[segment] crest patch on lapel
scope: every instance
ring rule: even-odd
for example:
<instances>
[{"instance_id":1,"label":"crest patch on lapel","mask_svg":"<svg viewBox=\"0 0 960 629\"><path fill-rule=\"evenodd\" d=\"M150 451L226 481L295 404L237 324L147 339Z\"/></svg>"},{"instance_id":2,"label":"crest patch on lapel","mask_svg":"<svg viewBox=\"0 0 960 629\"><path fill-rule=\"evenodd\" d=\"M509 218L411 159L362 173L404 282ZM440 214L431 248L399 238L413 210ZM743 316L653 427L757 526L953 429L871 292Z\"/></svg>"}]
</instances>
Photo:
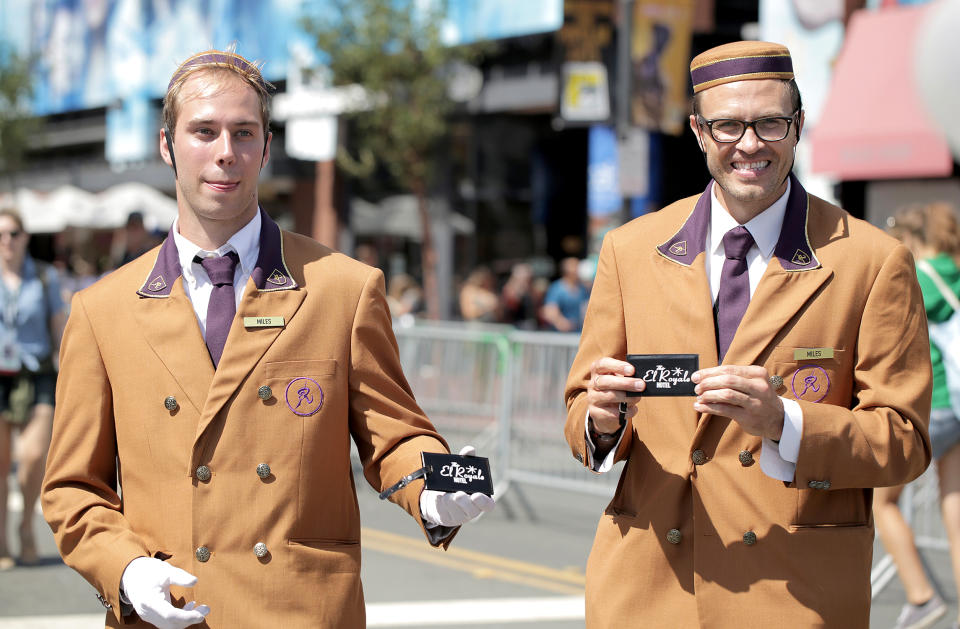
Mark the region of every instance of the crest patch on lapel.
<instances>
[{"instance_id":1,"label":"crest patch on lapel","mask_svg":"<svg viewBox=\"0 0 960 629\"><path fill-rule=\"evenodd\" d=\"M148 289L153 292L157 292L161 291L167 287L167 285L162 275L157 275L154 279L150 281L148 285Z\"/></svg>"},{"instance_id":2,"label":"crest patch on lapel","mask_svg":"<svg viewBox=\"0 0 960 629\"><path fill-rule=\"evenodd\" d=\"M817 365L808 364L801 367L795 371L791 381L791 389L796 399L814 403L822 401L830 390L831 382L826 370Z\"/></svg>"},{"instance_id":3,"label":"crest patch on lapel","mask_svg":"<svg viewBox=\"0 0 960 629\"><path fill-rule=\"evenodd\" d=\"M289 382L285 391L285 400L292 413L304 417L313 415L321 409L324 399L324 395L321 387L315 380L305 377L298 377Z\"/></svg>"},{"instance_id":4,"label":"crest patch on lapel","mask_svg":"<svg viewBox=\"0 0 960 629\"><path fill-rule=\"evenodd\" d=\"M803 251L798 249L795 253L791 261L795 264L799 266L806 266L810 264L811 260L810 256Z\"/></svg>"},{"instance_id":5,"label":"crest patch on lapel","mask_svg":"<svg viewBox=\"0 0 960 629\"><path fill-rule=\"evenodd\" d=\"M685 256L687 253L687 241L686 240L675 243L669 247L669 251L673 254L679 256Z\"/></svg>"},{"instance_id":6,"label":"crest patch on lapel","mask_svg":"<svg viewBox=\"0 0 960 629\"><path fill-rule=\"evenodd\" d=\"M274 269L270 275L267 279L267 281L275 285L282 286L286 284L288 280L278 269Z\"/></svg>"}]
</instances>

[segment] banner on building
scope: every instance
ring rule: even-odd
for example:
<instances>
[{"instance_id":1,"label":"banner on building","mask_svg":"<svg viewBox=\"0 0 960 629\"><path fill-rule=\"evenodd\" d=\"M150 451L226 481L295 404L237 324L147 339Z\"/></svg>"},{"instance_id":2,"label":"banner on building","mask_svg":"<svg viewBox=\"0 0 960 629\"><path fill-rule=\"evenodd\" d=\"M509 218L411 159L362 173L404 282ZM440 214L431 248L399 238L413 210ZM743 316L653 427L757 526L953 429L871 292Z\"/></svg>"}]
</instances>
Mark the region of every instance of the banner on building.
<instances>
[{"instance_id":1,"label":"banner on building","mask_svg":"<svg viewBox=\"0 0 960 629\"><path fill-rule=\"evenodd\" d=\"M619 184L620 170L617 135L613 127L606 125L594 125L589 128L588 145L587 199L588 219L588 253L598 253L605 233L621 224L623 203Z\"/></svg>"},{"instance_id":2,"label":"banner on building","mask_svg":"<svg viewBox=\"0 0 960 629\"><path fill-rule=\"evenodd\" d=\"M613 127L605 125L594 125L589 128L588 145L588 175L587 179L588 191L588 212L590 216L601 216L621 211L622 207L622 199L620 195L619 180L618 141Z\"/></svg>"},{"instance_id":3,"label":"banner on building","mask_svg":"<svg viewBox=\"0 0 960 629\"><path fill-rule=\"evenodd\" d=\"M687 98L689 78L690 47L695 5L695 0L636 0L632 28L631 63L632 77L632 117L635 125L673 135L681 135L690 110Z\"/></svg>"}]
</instances>

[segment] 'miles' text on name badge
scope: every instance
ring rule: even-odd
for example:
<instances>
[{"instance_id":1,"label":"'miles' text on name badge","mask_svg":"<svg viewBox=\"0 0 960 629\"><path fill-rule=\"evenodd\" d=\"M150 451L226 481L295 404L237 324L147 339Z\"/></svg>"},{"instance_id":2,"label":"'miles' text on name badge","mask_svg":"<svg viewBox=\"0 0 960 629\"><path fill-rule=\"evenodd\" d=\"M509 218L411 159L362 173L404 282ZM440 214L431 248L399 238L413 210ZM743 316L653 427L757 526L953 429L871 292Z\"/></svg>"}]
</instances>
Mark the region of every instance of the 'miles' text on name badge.
<instances>
[{"instance_id":1,"label":"'miles' text on name badge","mask_svg":"<svg viewBox=\"0 0 960 629\"><path fill-rule=\"evenodd\" d=\"M806 360L829 359L834 357L834 352L833 348L800 348L794 350L794 360Z\"/></svg>"},{"instance_id":2,"label":"'miles' text on name badge","mask_svg":"<svg viewBox=\"0 0 960 629\"><path fill-rule=\"evenodd\" d=\"M243 325L248 328L265 327L284 327L285 323L284 317L276 316L266 316L262 317L243 317Z\"/></svg>"}]
</instances>

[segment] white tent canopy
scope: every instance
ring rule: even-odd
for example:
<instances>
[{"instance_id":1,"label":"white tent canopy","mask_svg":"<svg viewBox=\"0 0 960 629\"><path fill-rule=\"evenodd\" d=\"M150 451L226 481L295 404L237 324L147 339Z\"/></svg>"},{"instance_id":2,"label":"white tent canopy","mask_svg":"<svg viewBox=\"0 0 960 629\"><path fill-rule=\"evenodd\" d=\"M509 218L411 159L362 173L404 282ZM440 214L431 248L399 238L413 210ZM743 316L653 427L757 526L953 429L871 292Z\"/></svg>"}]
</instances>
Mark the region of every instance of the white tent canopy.
<instances>
[{"instance_id":1,"label":"white tent canopy","mask_svg":"<svg viewBox=\"0 0 960 629\"><path fill-rule=\"evenodd\" d=\"M416 197L412 195L396 195L384 199L378 203L373 203L357 198L351 200L351 227L356 235L388 235L404 237L417 241L422 240L422 229ZM450 211L447 202L442 199L429 199L428 212L433 223L444 222L457 234L470 234L474 232L474 224L472 220L458 213Z\"/></svg>"},{"instance_id":2,"label":"white tent canopy","mask_svg":"<svg viewBox=\"0 0 960 629\"><path fill-rule=\"evenodd\" d=\"M145 227L149 230L167 231L177 214L177 205L175 200L152 188L141 183L131 182L116 185L96 194L68 185L62 186L49 192L39 192L21 187L13 194L0 194L0 204L14 206L21 214L27 231L31 233L57 233L69 227L109 229L123 226L131 212L139 212L143 215Z\"/></svg>"}]
</instances>

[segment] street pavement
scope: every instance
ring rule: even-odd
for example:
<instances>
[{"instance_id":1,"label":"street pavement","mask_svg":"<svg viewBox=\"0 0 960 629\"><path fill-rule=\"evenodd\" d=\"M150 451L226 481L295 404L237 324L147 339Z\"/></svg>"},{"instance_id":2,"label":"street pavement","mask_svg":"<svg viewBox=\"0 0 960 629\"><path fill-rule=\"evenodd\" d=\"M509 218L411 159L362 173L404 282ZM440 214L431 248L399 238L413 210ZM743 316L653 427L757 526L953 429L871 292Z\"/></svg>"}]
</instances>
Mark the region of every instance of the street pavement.
<instances>
[{"instance_id":1,"label":"street pavement","mask_svg":"<svg viewBox=\"0 0 960 629\"><path fill-rule=\"evenodd\" d=\"M571 629L583 626L583 591L585 562L598 518L608 498L514 483L495 509L479 522L464 527L447 553L430 548L408 515L391 504L379 501L373 491L358 478L359 500L362 514L363 578L370 627L427 627L439 629ZM103 611L92 588L58 559L49 528L38 518L37 534L43 560L38 567L18 567L0 574L0 629L91 629L103 627ZM935 627L946 628L957 613L957 601L947 555L942 551L924 551L924 556L951 609ZM903 590L895 578L875 598L871 618L872 628L892 627L903 601ZM11 491L9 538L16 547L15 527L19 519L20 497Z\"/></svg>"}]
</instances>

